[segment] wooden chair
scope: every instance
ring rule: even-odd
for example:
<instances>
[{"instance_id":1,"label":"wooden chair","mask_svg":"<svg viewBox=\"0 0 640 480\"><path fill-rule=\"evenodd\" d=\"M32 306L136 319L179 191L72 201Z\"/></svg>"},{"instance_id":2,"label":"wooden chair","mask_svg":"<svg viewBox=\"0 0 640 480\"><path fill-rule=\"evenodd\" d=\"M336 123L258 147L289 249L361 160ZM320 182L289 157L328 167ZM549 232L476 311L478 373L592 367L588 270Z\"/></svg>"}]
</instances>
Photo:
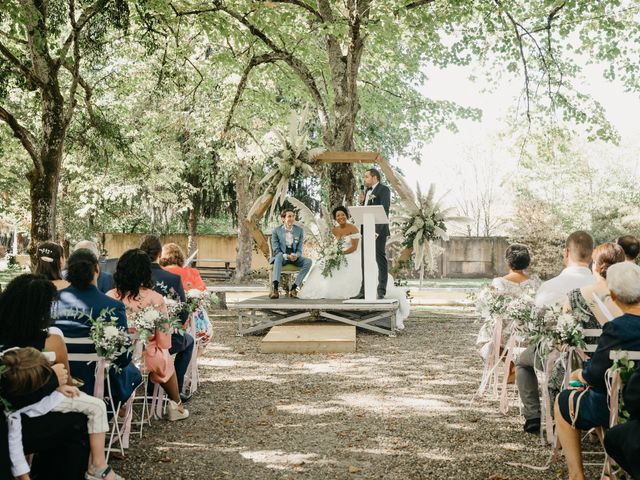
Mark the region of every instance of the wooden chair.
<instances>
[{"instance_id":1,"label":"wooden chair","mask_svg":"<svg viewBox=\"0 0 640 480\"><path fill-rule=\"evenodd\" d=\"M300 272L301 268L293 264L289 263L282 266L281 274L279 282L279 286L284 289L287 293L290 289L291 285L293 284L292 277L294 277ZM269 266L269 279L271 284L274 265L272 263ZM272 246L270 241L269 246L270 257L274 256L273 255Z\"/></svg>"}]
</instances>

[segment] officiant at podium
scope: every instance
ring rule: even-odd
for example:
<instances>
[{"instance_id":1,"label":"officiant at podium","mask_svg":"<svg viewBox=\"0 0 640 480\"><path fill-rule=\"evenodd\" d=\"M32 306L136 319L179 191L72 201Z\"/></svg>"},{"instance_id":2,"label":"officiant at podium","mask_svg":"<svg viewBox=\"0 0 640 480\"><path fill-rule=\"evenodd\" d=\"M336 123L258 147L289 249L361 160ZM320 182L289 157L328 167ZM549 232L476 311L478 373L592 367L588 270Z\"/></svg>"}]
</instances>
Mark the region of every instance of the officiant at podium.
<instances>
[{"instance_id":1,"label":"officiant at podium","mask_svg":"<svg viewBox=\"0 0 640 480\"><path fill-rule=\"evenodd\" d=\"M367 188L359 194L358 199L359 206L368 206L381 205L384 209L387 217L389 214L391 195L389 187L381 183L381 174L376 168L370 168L364 174L364 185ZM378 268L378 275L377 298L382 300L386 295L388 276L388 264L386 254L386 243L390 233L389 224L379 224L375 226L376 238L375 242L376 260ZM363 280L359 294L352 298L357 299L364 299L364 248L361 249L362 263L362 272ZM364 238L364 230L362 234Z\"/></svg>"}]
</instances>

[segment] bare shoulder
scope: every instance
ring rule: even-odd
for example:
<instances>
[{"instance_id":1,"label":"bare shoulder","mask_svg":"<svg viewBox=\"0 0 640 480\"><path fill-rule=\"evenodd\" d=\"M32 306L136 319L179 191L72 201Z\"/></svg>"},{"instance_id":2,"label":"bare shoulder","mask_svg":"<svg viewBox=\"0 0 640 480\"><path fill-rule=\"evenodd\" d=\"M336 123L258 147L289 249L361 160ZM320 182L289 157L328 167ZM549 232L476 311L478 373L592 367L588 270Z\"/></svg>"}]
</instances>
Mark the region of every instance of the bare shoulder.
<instances>
[{"instance_id":1,"label":"bare shoulder","mask_svg":"<svg viewBox=\"0 0 640 480\"><path fill-rule=\"evenodd\" d=\"M359 233L360 231L358 227L353 224L350 224L349 229L349 234Z\"/></svg>"}]
</instances>

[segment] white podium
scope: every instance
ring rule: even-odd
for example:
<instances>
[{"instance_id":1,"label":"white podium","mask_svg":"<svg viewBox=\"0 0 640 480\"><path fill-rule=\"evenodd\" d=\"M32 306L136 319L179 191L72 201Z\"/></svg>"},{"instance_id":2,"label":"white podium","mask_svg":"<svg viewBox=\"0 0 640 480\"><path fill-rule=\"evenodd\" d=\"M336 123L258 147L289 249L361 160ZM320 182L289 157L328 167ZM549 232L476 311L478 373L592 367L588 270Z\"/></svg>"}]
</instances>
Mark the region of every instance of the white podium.
<instances>
[{"instance_id":1,"label":"white podium","mask_svg":"<svg viewBox=\"0 0 640 480\"><path fill-rule=\"evenodd\" d=\"M364 300L348 300L344 303L352 303L365 302L367 303L387 300L377 300L378 269L376 260L375 241L375 224L388 224L389 220L384 209L381 205L375 205L373 206L358 206L350 207L349 210L354 220L355 225L362 226L364 233L362 240L362 246L364 254ZM392 302L396 300L389 300Z\"/></svg>"}]
</instances>

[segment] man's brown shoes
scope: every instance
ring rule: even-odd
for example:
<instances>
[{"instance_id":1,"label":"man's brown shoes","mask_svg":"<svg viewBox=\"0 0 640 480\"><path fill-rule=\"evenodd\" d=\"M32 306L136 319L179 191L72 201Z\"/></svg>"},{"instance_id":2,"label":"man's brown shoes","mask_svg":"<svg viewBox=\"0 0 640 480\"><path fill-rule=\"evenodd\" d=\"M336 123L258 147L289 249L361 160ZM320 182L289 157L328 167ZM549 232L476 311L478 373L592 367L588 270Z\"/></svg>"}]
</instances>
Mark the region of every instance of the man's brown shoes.
<instances>
[{"instance_id":1,"label":"man's brown shoes","mask_svg":"<svg viewBox=\"0 0 640 480\"><path fill-rule=\"evenodd\" d=\"M269 296L270 299L278 299L279 297L279 295L278 288L272 287L271 292Z\"/></svg>"},{"instance_id":2,"label":"man's brown shoes","mask_svg":"<svg viewBox=\"0 0 640 480\"><path fill-rule=\"evenodd\" d=\"M294 298L298 298L298 289L296 288L292 288L288 293L289 297Z\"/></svg>"}]
</instances>

